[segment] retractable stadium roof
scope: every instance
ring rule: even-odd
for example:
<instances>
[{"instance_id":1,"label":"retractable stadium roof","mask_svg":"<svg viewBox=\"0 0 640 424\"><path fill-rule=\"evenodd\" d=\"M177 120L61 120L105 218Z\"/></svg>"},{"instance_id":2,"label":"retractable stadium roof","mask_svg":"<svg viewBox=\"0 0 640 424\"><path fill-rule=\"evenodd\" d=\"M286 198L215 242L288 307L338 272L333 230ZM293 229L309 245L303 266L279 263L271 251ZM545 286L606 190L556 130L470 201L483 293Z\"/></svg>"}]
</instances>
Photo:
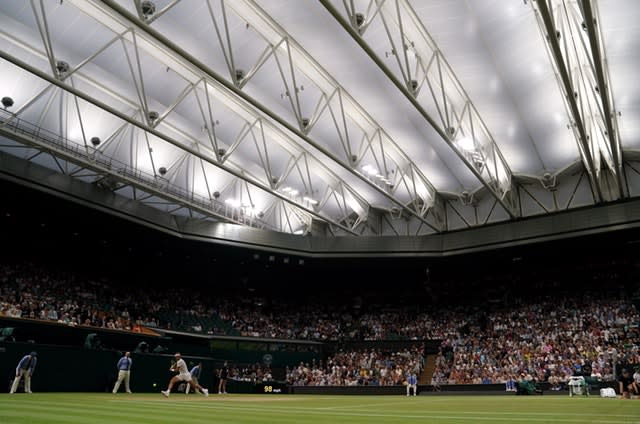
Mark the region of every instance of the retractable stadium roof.
<instances>
[{"instance_id":1,"label":"retractable stadium roof","mask_svg":"<svg viewBox=\"0 0 640 424\"><path fill-rule=\"evenodd\" d=\"M640 93L640 3L632 0L349 0L27 0L0 4L0 94L5 108L0 112L0 175L184 236L310 254L433 254L634 226L640 214Z\"/></svg>"}]
</instances>

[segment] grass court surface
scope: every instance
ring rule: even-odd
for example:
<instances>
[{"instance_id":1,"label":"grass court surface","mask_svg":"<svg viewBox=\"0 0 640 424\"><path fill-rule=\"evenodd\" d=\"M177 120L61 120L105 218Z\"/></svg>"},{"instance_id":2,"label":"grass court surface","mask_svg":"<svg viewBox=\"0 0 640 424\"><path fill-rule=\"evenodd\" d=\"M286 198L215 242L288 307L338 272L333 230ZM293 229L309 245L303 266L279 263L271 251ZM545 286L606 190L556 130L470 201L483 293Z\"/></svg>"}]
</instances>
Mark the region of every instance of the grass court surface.
<instances>
[{"instance_id":1,"label":"grass court surface","mask_svg":"<svg viewBox=\"0 0 640 424\"><path fill-rule=\"evenodd\" d=\"M21 394L0 394L0 424L99 424L216 423L403 423L411 422L444 424L453 423L597 423L616 424L629 423L640 424L640 400L601 399L597 397L585 398L552 397L480 396L419 396L415 397L393 396L221 395L211 395L208 399L200 395L174 393L167 399L159 394L135 394L37 393L29 395Z\"/></svg>"}]
</instances>

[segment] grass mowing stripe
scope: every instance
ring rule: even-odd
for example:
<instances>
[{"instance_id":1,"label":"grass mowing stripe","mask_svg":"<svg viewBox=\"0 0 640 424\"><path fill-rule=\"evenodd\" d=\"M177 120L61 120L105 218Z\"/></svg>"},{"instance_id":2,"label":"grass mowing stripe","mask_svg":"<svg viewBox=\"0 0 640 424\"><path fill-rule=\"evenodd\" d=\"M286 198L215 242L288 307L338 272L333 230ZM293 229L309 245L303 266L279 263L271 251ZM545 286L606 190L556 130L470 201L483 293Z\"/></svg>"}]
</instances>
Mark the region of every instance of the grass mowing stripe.
<instances>
[{"instance_id":1,"label":"grass mowing stripe","mask_svg":"<svg viewBox=\"0 0 640 424\"><path fill-rule=\"evenodd\" d=\"M294 412L324 411L329 412L339 409L352 409L344 412L362 412L361 408L372 406L386 406L403 404L407 406L428 408L428 403L417 404L413 403L411 405L400 402L387 402L383 403L362 405L344 405L326 408L313 408L289 406L285 407L281 406L261 405L259 410L264 411L268 410ZM510 411L488 411L469 410L465 411L455 411L456 414L475 415L500 415L553 416L557 415L557 412ZM627 418L637 418L638 414L612 414L609 412L594 412L583 413L579 412L563 412L563 415L575 417L604 417ZM214 402L206 402L205 405L191 406L197 408L223 408L249 410L250 407L237 403L232 404L230 403L216 401ZM169 406L173 407L177 406L184 405L184 401L178 401L174 402L161 399L157 401L151 400L143 400L135 403L145 403L156 406ZM451 414L451 410L422 409L421 411L430 414ZM133 402L133 400L111 400L111 402ZM343 412L335 411L339 414ZM371 412L367 410L363 412Z\"/></svg>"},{"instance_id":2,"label":"grass mowing stripe","mask_svg":"<svg viewBox=\"0 0 640 424\"><path fill-rule=\"evenodd\" d=\"M354 424L366 423L379 424L405 424L409 420L438 424L504 423L613 424L640 424L640 401L626 401L613 399L553 397L502 397L484 396L440 397L422 396L407 398L403 396L313 396L279 395L229 395L206 398L176 394L167 399L158 394L141 394L127 395L63 393L37 394L29 395L0 395L0 424L112 424L158 424L162 422L197 424L220 422L227 424L296 424L302 422L313 424L327 423Z\"/></svg>"},{"instance_id":3,"label":"grass mowing stripe","mask_svg":"<svg viewBox=\"0 0 640 424\"><path fill-rule=\"evenodd\" d=\"M558 412L515 412L493 411L455 411L456 414L477 415L511 415L544 416L554 416L558 415ZM613 414L605 412L601 413L594 412L586 413L571 413L563 412L562 414L566 416L577 417L604 417L627 418L638 418L638 414ZM429 409L427 412L437 414L448 414L452 411L446 410L439 410ZM362 408L358 407L353 407L351 412L360 412ZM339 408L315 408L318 410L331 410ZM341 408L346 408L346 406Z\"/></svg>"},{"instance_id":4,"label":"grass mowing stripe","mask_svg":"<svg viewBox=\"0 0 640 424\"><path fill-rule=\"evenodd\" d=\"M29 421L40 422L36 420L44 422L59 422L67 424L77 423L82 424L86 424L89 419L92 424L97 424L101 423L108 424L115 422L113 417L99 418L92 414L85 414L78 416L77 414L63 413L59 413L53 414L49 411L42 411L40 412L31 410L29 411L3 411L0 417L13 417L17 419L25 419ZM121 422L130 422L126 420L118 421Z\"/></svg>"},{"instance_id":5,"label":"grass mowing stripe","mask_svg":"<svg viewBox=\"0 0 640 424\"><path fill-rule=\"evenodd\" d=\"M397 402L381 402L365 404L353 405L344 405L336 406L322 407L312 408L318 410L334 410L346 408L356 409L372 407L388 406L393 405L407 405L407 402Z\"/></svg>"},{"instance_id":6,"label":"grass mowing stripe","mask_svg":"<svg viewBox=\"0 0 640 424\"><path fill-rule=\"evenodd\" d=\"M84 419L87 415L93 418L108 418L108 422L130 418L139 418L148 421L166 422L166 418L149 416L149 413L155 413L155 409L148 409L144 411L136 411L133 404L131 408L113 409L115 408L102 407L92 404L88 408L86 404L84 409L76 409L70 410L63 406L49 405L29 405L29 409L16 409L17 412L27 416L33 413L38 413L42 412L47 413L54 414L62 413L68 416L79 416ZM0 418L4 415L0 410Z\"/></svg>"},{"instance_id":7,"label":"grass mowing stripe","mask_svg":"<svg viewBox=\"0 0 640 424\"><path fill-rule=\"evenodd\" d=\"M308 415L333 416L343 416L377 418L427 419L436 420L449 419L479 421L498 421L521 422L564 422L569 423L576 422L585 423L584 418L553 418L553 421L549 421L549 417L530 417L536 413L518 413L527 416L521 417L499 417L495 416L484 417L464 415L454 415L461 413L458 411L451 415L453 411L442 411L443 414L451 414L449 415L432 415L435 411L428 410L425 414L383 413L342 411L332 411L328 410L322 411L297 408L297 411L290 408L263 408L249 407L242 405L222 405L219 403L210 403L206 405L191 406L191 408L200 409L205 409L228 410L242 412L254 412L262 414L268 413L275 414L298 412ZM589 422L598 423L620 424L629 423L636 423L640 422L636 420L632 421L612 420L592 420ZM469 414L477 415L477 412L470 412Z\"/></svg>"},{"instance_id":8,"label":"grass mowing stripe","mask_svg":"<svg viewBox=\"0 0 640 424\"><path fill-rule=\"evenodd\" d=\"M131 409L115 410L112 407L110 412L97 413L95 403L90 405L85 405L87 409L77 410L70 410L63 407L58 407L50 405L42 405L40 406L30 405L29 409L18 409L10 411L0 411L0 418L3 418L2 423L4 424L4 416L10 416L19 417L23 419L28 419L45 418L44 423L52 417L62 422L69 423L77 422L82 423L90 422L93 424L101 423L110 424L115 422L122 423L135 423L142 422L146 423L157 422L161 423L172 422L180 422L188 417L188 423L196 423L211 424L211 417L205 417L200 413L189 411L189 407L177 409L176 407L174 411L164 411L160 416L157 410L150 408L142 412L135 412L135 405L131 404Z\"/></svg>"}]
</instances>

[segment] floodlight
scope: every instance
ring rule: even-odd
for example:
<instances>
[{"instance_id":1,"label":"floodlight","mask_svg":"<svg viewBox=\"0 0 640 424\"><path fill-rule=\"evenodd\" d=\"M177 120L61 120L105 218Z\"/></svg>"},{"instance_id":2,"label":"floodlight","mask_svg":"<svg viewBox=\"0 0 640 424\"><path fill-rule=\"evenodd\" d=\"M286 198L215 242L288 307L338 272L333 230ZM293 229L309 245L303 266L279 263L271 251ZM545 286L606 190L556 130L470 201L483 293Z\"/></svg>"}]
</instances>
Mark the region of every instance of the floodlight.
<instances>
[{"instance_id":1,"label":"floodlight","mask_svg":"<svg viewBox=\"0 0 640 424\"><path fill-rule=\"evenodd\" d=\"M14 102L12 98L10 97L3 97L1 101L4 108L6 109L13 106Z\"/></svg>"},{"instance_id":2,"label":"floodlight","mask_svg":"<svg viewBox=\"0 0 640 424\"><path fill-rule=\"evenodd\" d=\"M473 140L469 137L464 137L462 138L461 138L456 142L460 149L461 149L467 152L471 152L475 151L475 145Z\"/></svg>"}]
</instances>

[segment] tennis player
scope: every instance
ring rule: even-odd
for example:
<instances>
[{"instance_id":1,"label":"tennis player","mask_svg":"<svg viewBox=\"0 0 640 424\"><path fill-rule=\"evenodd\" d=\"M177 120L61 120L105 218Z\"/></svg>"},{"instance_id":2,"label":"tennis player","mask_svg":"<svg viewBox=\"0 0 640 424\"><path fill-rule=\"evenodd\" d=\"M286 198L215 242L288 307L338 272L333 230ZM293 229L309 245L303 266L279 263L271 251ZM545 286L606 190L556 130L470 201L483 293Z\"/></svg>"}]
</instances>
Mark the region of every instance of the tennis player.
<instances>
[{"instance_id":1,"label":"tennis player","mask_svg":"<svg viewBox=\"0 0 640 424\"><path fill-rule=\"evenodd\" d=\"M170 379L167 390L161 391L162 395L169 397L171 390L176 383L181 382L190 383L196 390L200 390L207 398L209 394L207 389L203 387L198 383L192 380L192 378L187 366L186 362L181 358L181 354L179 352L174 355L176 362L169 370L173 372L177 372L179 373Z\"/></svg>"}]
</instances>

